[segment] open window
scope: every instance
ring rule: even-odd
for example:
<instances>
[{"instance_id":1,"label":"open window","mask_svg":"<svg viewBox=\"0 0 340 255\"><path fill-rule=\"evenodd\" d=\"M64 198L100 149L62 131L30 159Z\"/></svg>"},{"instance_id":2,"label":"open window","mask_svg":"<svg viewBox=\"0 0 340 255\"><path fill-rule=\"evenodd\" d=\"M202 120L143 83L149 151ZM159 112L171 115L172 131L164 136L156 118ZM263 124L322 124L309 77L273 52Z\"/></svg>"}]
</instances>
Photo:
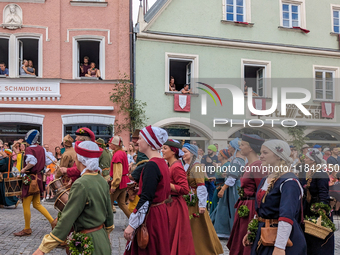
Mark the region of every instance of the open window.
<instances>
[{"instance_id":1,"label":"open window","mask_svg":"<svg viewBox=\"0 0 340 255\"><path fill-rule=\"evenodd\" d=\"M253 96L261 97L265 97L270 95L270 79L269 81L270 75L271 63L267 61L246 60L242 60L242 64L243 68L242 73L244 83L243 88L245 92L245 95L247 95L248 88L251 87L253 91Z\"/></svg>"},{"instance_id":2,"label":"open window","mask_svg":"<svg viewBox=\"0 0 340 255\"><path fill-rule=\"evenodd\" d=\"M190 88L192 93L195 93L195 87L194 89L193 79L198 77L198 72L197 68L198 64L198 55L186 55L170 54L166 53L166 77L165 92L174 92L170 90L170 86L171 78L174 78L175 89L179 92L183 88L185 84L189 84L189 88Z\"/></svg>"},{"instance_id":3,"label":"open window","mask_svg":"<svg viewBox=\"0 0 340 255\"><path fill-rule=\"evenodd\" d=\"M39 62L39 39L25 38L19 38L18 41L18 73L20 77L32 77L41 76L39 68L40 63ZM24 60L31 61L32 61L33 65L34 66L29 66L30 69L27 70L31 72L31 73L35 72L35 75L23 74L20 71L21 68Z\"/></svg>"},{"instance_id":4,"label":"open window","mask_svg":"<svg viewBox=\"0 0 340 255\"><path fill-rule=\"evenodd\" d=\"M0 38L0 64L3 63L4 63L6 69L7 67L7 70L9 65L8 63L9 57L8 59L9 53L9 40L5 38ZM0 77L7 77L4 75L4 71L0 70Z\"/></svg>"},{"instance_id":5,"label":"open window","mask_svg":"<svg viewBox=\"0 0 340 255\"><path fill-rule=\"evenodd\" d=\"M79 36L81 37L77 38L79 37L74 38L73 45L74 49L74 53L73 57L74 61L73 68L73 78L90 79L99 79L97 78L94 71L89 75L93 75L90 77L85 77L89 70L91 71L90 67L92 62L95 64L95 68L100 70L100 77L104 79L105 75L105 51L104 47L105 45L104 41L104 37L98 37L91 38ZM88 62L86 66L85 62L85 58L88 58Z\"/></svg>"},{"instance_id":6,"label":"open window","mask_svg":"<svg viewBox=\"0 0 340 255\"><path fill-rule=\"evenodd\" d=\"M185 84L190 84L190 89L191 87L191 76L192 60L176 59L170 59L169 62L170 60L169 67L170 65L169 72L170 80L172 76L173 77L175 81L176 90L179 91L183 88Z\"/></svg>"}]
</instances>

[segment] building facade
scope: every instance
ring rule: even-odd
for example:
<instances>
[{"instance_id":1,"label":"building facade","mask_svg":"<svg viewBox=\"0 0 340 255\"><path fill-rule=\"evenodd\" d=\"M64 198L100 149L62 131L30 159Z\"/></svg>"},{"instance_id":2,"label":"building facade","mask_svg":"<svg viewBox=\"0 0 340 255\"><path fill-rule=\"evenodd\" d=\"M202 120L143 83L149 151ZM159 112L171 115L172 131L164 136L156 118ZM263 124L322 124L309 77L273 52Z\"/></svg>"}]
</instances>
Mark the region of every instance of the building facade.
<instances>
[{"instance_id":1,"label":"building facade","mask_svg":"<svg viewBox=\"0 0 340 255\"><path fill-rule=\"evenodd\" d=\"M172 138L195 141L204 148L211 143L218 143L222 149L227 142L243 133L255 133L267 139L276 138L291 141L286 125L291 125L306 126L305 134L309 139L310 144L335 144L340 139L339 122L340 118L339 105L340 100L339 77L340 60L339 31L340 0L307 1L303 0L222 0L203 1L158 0L145 14L140 8L138 22L135 28L136 38L136 87L137 98L149 102L146 110L150 124L167 128ZM305 115L294 105L288 103L286 116L282 113L281 102L282 88L303 88L310 92L310 99L303 104L311 115ZM250 113L247 102L249 96L243 92L250 86L254 92L252 102L255 109L268 111L275 102L274 90L278 91L278 104L274 112L265 116L257 116ZM169 83L172 76L175 81L176 90L180 91L188 82L193 93L187 98L179 92L169 91ZM219 84L232 84L242 93L240 98L236 99L229 90L223 89ZM296 93L287 93L287 98L304 98L304 94ZM202 99L207 103L206 114L203 114ZM233 112L237 109L245 109L243 114L237 115ZM214 126L215 119L220 119L220 124ZM216 89L216 93L206 85ZM282 120L287 120L282 126ZM208 95L207 90L214 98Z\"/></svg>"},{"instance_id":2,"label":"building facade","mask_svg":"<svg viewBox=\"0 0 340 255\"><path fill-rule=\"evenodd\" d=\"M75 1L17 0L8 1L0 0L1 19L0 34L0 62L5 64L8 69L8 75L0 75L0 136L3 141L11 141L23 137L27 131L33 128L40 130L41 134L40 141L54 147L60 144L64 135L69 134L73 135L79 126L87 126L93 130L97 138L101 137L107 140L111 137L114 131L113 125L120 117L110 99L110 93L122 74L130 75L130 20L131 6L130 1L121 0ZM90 77L83 77L81 73L81 66L86 55L89 59L89 65L92 61L101 74L90 71ZM32 60L35 75L23 74L22 65L24 60ZM129 133L121 134L127 143Z\"/></svg>"}]
</instances>

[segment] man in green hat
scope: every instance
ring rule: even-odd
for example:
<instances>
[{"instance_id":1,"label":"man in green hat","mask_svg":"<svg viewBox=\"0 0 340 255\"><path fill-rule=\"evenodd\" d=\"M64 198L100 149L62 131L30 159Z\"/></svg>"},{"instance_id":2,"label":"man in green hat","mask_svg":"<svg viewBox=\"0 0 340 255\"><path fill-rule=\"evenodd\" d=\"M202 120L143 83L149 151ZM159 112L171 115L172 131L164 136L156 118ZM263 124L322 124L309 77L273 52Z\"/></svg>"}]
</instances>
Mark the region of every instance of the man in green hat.
<instances>
[{"instance_id":1,"label":"man in green hat","mask_svg":"<svg viewBox=\"0 0 340 255\"><path fill-rule=\"evenodd\" d=\"M101 138L98 138L95 142L97 145L103 149L103 153L101 155L99 159L99 166L102 170L102 176L103 176L105 180L110 180L110 174L109 176L110 170L110 166L112 158L112 154L111 153L106 147L105 141Z\"/></svg>"}]
</instances>

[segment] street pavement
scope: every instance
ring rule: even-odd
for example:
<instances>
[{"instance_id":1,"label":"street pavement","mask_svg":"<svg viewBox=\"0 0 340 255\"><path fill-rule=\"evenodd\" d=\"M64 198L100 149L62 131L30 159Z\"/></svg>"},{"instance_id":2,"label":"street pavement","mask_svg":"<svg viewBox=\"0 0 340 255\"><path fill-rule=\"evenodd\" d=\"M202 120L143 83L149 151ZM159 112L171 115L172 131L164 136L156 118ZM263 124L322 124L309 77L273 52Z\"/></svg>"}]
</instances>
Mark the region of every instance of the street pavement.
<instances>
[{"instance_id":1,"label":"street pavement","mask_svg":"<svg viewBox=\"0 0 340 255\"><path fill-rule=\"evenodd\" d=\"M0 255L31 255L39 246L44 235L50 233L51 229L50 225L46 219L37 211L31 207L31 227L33 232L31 236L21 237L16 237L12 234L21 230L24 228L24 223L22 205L20 204L17 209L0 209ZM120 255L124 254L126 242L123 236L123 232L129 222L123 212L117 207L117 213L114 214L114 218L115 228L111 234L112 255ZM335 231L335 255L340 255L340 230ZM55 219L57 216L57 211L53 208L53 203L47 202L42 203ZM64 249L56 248L50 254L56 255L66 254ZM224 250L224 254L230 254L226 246L227 240L221 240L222 245ZM340 229L340 217L335 215L334 220L337 229Z\"/></svg>"}]
</instances>

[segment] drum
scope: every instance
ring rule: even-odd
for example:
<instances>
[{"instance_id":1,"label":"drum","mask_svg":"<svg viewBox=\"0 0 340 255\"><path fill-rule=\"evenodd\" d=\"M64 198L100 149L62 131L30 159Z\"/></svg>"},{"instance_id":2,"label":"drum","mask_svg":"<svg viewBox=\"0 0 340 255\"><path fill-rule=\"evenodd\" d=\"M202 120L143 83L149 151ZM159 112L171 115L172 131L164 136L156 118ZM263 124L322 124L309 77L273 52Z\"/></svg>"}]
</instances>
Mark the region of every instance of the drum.
<instances>
[{"instance_id":1,"label":"drum","mask_svg":"<svg viewBox=\"0 0 340 255\"><path fill-rule=\"evenodd\" d=\"M68 200L69 196L69 190L71 189L68 189L64 191L59 195L54 204L54 208L61 212L62 212Z\"/></svg>"},{"instance_id":2,"label":"drum","mask_svg":"<svg viewBox=\"0 0 340 255\"><path fill-rule=\"evenodd\" d=\"M17 196L21 196L22 192L22 177L11 177L9 178L4 178L5 190L5 195L6 197Z\"/></svg>"}]
</instances>

